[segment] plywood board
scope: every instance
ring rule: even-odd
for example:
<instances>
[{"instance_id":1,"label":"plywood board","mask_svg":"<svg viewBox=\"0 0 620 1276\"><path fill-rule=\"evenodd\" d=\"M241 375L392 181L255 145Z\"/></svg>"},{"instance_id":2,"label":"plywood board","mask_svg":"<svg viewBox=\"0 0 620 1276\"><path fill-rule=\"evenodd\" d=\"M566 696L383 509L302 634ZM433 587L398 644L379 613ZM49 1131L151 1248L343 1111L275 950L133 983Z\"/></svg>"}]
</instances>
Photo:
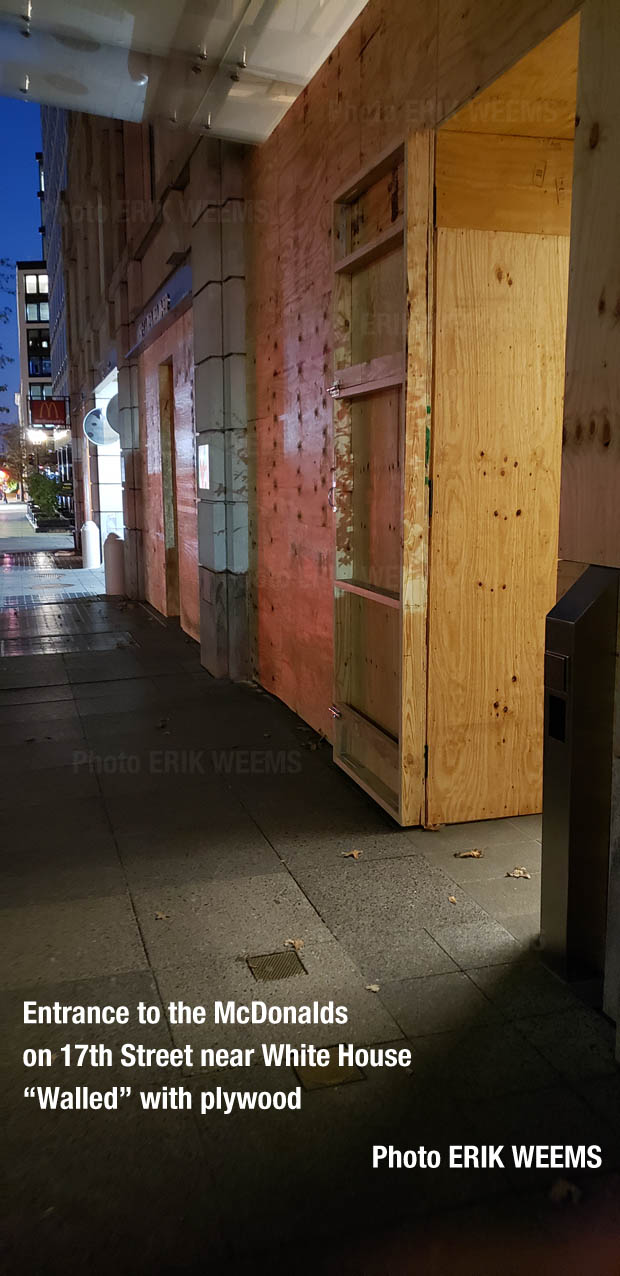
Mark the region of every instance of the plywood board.
<instances>
[{"instance_id":1,"label":"plywood board","mask_svg":"<svg viewBox=\"0 0 620 1276\"><path fill-rule=\"evenodd\" d=\"M533 49L465 106L449 118L447 126L451 131L531 137L573 139L575 131L575 119L580 15L576 14Z\"/></svg>"},{"instance_id":2,"label":"plywood board","mask_svg":"<svg viewBox=\"0 0 620 1276\"><path fill-rule=\"evenodd\" d=\"M561 557L620 568L620 50L620 8L603 0L590 0L583 10L578 105L579 122L575 142L575 183L570 274L560 536Z\"/></svg>"},{"instance_id":3,"label":"plywood board","mask_svg":"<svg viewBox=\"0 0 620 1276\"><path fill-rule=\"evenodd\" d=\"M426 684L428 536L428 485L427 462L431 423L433 288L433 205L435 138L431 130L411 134L407 147L407 222L406 253L408 329L407 334L407 373L403 458L401 662L400 817L404 825L423 823L425 798Z\"/></svg>"},{"instance_id":4,"label":"plywood board","mask_svg":"<svg viewBox=\"0 0 620 1276\"><path fill-rule=\"evenodd\" d=\"M441 129L437 137L437 226L444 227L515 231L537 234L570 234L573 142L550 139L468 134Z\"/></svg>"},{"instance_id":5,"label":"plywood board","mask_svg":"<svg viewBox=\"0 0 620 1276\"><path fill-rule=\"evenodd\" d=\"M392 607L355 594L336 590L335 609L336 657L335 682L335 701L349 706L393 738L398 737L400 706L400 620L399 613Z\"/></svg>"},{"instance_id":6,"label":"plywood board","mask_svg":"<svg viewBox=\"0 0 620 1276\"><path fill-rule=\"evenodd\" d=\"M302 94L299 109L289 111L266 144L253 149L248 159L247 228L253 282L248 284L248 341L254 366L250 367L252 418L256 423L257 516L254 537L258 586L257 668L260 681L314 726L332 735L328 706L332 697L333 661L332 625L334 560L333 525L327 505L334 446L332 406L327 390L333 379L332 291L334 283L331 217L334 194L385 150L398 146L409 131L430 127L459 107L546 36L579 7L571 0L471 0L441 0L439 7L414 0L371 0ZM311 361L306 357L305 342L314 343ZM299 216L290 213L297 200Z\"/></svg>"},{"instance_id":7,"label":"plywood board","mask_svg":"<svg viewBox=\"0 0 620 1276\"><path fill-rule=\"evenodd\" d=\"M436 384L432 452L433 503L430 558L428 716L428 822L453 822L534 812L541 809L543 701L542 687L545 615L555 602L561 436L568 259L568 242L564 237L443 229L437 232Z\"/></svg>"}]
</instances>

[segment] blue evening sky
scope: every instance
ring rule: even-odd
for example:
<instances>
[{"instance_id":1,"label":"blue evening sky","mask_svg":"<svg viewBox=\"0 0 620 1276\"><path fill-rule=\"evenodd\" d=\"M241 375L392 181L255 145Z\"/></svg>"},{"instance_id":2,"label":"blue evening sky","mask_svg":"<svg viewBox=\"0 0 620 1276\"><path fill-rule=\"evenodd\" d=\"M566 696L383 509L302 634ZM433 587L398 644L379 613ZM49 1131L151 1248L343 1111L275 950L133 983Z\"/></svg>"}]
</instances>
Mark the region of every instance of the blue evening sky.
<instances>
[{"instance_id":1,"label":"blue evening sky","mask_svg":"<svg viewBox=\"0 0 620 1276\"><path fill-rule=\"evenodd\" d=\"M0 150L3 178L0 200L0 258L10 258L11 287L14 287L14 264L16 260L39 259L42 253L41 240L38 230L41 221L39 200L37 196L39 174L34 153L41 150L40 114L38 105L29 102L0 98ZM17 329L14 300L1 296L0 302L3 308L11 300L12 312L8 325L0 324L0 342L3 352L14 357L15 362L0 371L0 384L8 384L8 392L1 396L1 402L10 408L10 415L0 414L0 425L17 419L17 410L14 405L14 393L20 387L17 358Z\"/></svg>"}]
</instances>

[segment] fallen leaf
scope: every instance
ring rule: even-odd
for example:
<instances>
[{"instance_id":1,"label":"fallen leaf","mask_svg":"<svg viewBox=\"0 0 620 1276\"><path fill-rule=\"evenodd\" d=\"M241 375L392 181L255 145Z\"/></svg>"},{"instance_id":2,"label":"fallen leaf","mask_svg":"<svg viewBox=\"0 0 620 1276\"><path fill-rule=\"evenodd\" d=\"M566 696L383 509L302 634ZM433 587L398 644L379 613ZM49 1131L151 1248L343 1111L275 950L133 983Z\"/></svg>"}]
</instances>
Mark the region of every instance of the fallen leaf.
<instances>
[{"instance_id":1,"label":"fallen leaf","mask_svg":"<svg viewBox=\"0 0 620 1276\"><path fill-rule=\"evenodd\" d=\"M304 941L301 939L288 939L284 941L284 946L291 948L296 952L301 950L304 946Z\"/></svg>"},{"instance_id":2,"label":"fallen leaf","mask_svg":"<svg viewBox=\"0 0 620 1276\"><path fill-rule=\"evenodd\" d=\"M578 1204L582 1197L582 1193L579 1187L565 1179L559 1179L553 1185L549 1193L549 1199L555 1204L562 1204L568 1202L574 1205Z\"/></svg>"},{"instance_id":3,"label":"fallen leaf","mask_svg":"<svg viewBox=\"0 0 620 1276\"><path fill-rule=\"evenodd\" d=\"M451 895L448 898L450 903L454 905L456 905L457 904L457 900L455 896Z\"/></svg>"},{"instance_id":4,"label":"fallen leaf","mask_svg":"<svg viewBox=\"0 0 620 1276\"><path fill-rule=\"evenodd\" d=\"M366 989L375 993L378 993L380 990L380 986L377 984L368 984L370 985L366 985Z\"/></svg>"},{"instance_id":5,"label":"fallen leaf","mask_svg":"<svg viewBox=\"0 0 620 1276\"><path fill-rule=\"evenodd\" d=\"M350 851L341 853L344 858L352 858L356 860L359 860L363 853L362 851L355 849Z\"/></svg>"},{"instance_id":6,"label":"fallen leaf","mask_svg":"<svg viewBox=\"0 0 620 1276\"><path fill-rule=\"evenodd\" d=\"M478 859L483 858L484 852L478 849L472 849L470 850L462 851L453 853L455 858L464 859Z\"/></svg>"},{"instance_id":7,"label":"fallen leaf","mask_svg":"<svg viewBox=\"0 0 620 1276\"><path fill-rule=\"evenodd\" d=\"M426 831L439 831L444 825L437 823L435 824L426 824L423 826Z\"/></svg>"},{"instance_id":8,"label":"fallen leaf","mask_svg":"<svg viewBox=\"0 0 620 1276\"><path fill-rule=\"evenodd\" d=\"M161 920L165 920L169 919L169 915L165 913L160 911L156 911L154 916L157 921Z\"/></svg>"},{"instance_id":9,"label":"fallen leaf","mask_svg":"<svg viewBox=\"0 0 620 1276\"><path fill-rule=\"evenodd\" d=\"M506 877L520 879L531 879L531 875L527 869L523 867L517 867L511 871L506 873Z\"/></svg>"}]
</instances>

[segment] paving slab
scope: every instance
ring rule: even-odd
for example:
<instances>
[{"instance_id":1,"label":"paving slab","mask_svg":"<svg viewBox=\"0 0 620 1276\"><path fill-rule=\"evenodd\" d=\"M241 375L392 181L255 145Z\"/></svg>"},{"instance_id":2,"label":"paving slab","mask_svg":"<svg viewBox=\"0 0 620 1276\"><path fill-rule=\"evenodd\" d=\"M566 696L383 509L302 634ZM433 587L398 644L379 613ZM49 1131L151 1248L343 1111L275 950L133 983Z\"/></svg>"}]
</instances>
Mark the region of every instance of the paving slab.
<instances>
[{"instance_id":1,"label":"paving slab","mask_svg":"<svg viewBox=\"0 0 620 1276\"><path fill-rule=\"evenodd\" d=\"M281 949L287 939L326 940L333 938L302 890L285 874L278 873L250 878L220 879L178 887L164 884L133 892L134 903L150 962L158 970L184 962L211 961L218 955L242 956L254 952L269 952Z\"/></svg>"},{"instance_id":2,"label":"paving slab","mask_svg":"<svg viewBox=\"0 0 620 1276\"><path fill-rule=\"evenodd\" d=\"M380 996L406 1037L414 1037L471 1027L497 1020L499 1016L498 1009L464 972L455 972L387 982L381 985Z\"/></svg>"},{"instance_id":3,"label":"paving slab","mask_svg":"<svg viewBox=\"0 0 620 1276\"><path fill-rule=\"evenodd\" d=\"M482 964L491 966L518 959L523 953L523 947L511 932L487 914L476 920L453 924L446 926L429 923L429 932L434 939L456 964L466 970Z\"/></svg>"},{"instance_id":4,"label":"paving slab","mask_svg":"<svg viewBox=\"0 0 620 1276\"><path fill-rule=\"evenodd\" d=\"M128 896L116 895L49 903L39 903L2 910L0 916L5 954L5 960L0 975L0 987L11 988L36 983L44 984L64 979L78 979L145 969L147 962L133 911Z\"/></svg>"}]
</instances>

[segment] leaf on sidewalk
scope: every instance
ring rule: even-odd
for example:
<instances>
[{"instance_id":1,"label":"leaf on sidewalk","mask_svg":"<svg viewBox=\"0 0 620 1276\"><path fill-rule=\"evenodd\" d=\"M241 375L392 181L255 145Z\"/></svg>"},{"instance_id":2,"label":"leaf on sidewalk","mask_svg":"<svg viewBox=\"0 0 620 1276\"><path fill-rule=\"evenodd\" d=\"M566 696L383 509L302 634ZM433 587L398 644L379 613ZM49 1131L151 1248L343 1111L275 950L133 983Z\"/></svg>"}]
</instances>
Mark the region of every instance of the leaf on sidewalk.
<instances>
[{"instance_id":1,"label":"leaf on sidewalk","mask_svg":"<svg viewBox=\"0 0 620 1276\"><path fill-rule=\"evenodd\" d=\"M456 852L454 854L454 858L465 859L481 859L484 855L484 851L475 848L474 849Z\"/></svg>"},{"instance_id":2,"label":"leaf on sidewalk","mask_svg":"<svg viewBox=\"0 0 620 1276\"><path fill-rule=\"evenodd\" d=\"M356 860L360 859L363 853L362 851L355 849L354 850L343 852L342 855L345 858L352 858Z\"/></svg>"},{"instance_id":3,"label":"leaf on sidewalk","mask_svg":"<svg viewBox=\"0 0 620 1276\"><path fill-rule=\"evenodd\" d=\"M457 904L457 900L455 896L451 894L448 898L448 899L451 904L455 905Z\"/></svg>"},{"instance_id":4,"label":"leaf on sidewalk","mask_svg":"<svg viewBox=\"0 0 620 1276\"><path fill-rule=\"evenodd\" d=\"M561 1178L554 1183L549 1193L549 1199L555 1204L563 1204L568 1202L574 1205L578 1204L581 1199L582 1195L581 1189L576 1185L565 1179Z\"/></svg>"},{"instance_id":5,"label":"leaf on sidewalk","mask_svg":"<svg viewBox=\"0 0 620 1276\"><path fill-rule=\"evenodd\" d=\"M511 872L507 872L505 877L519 879L531 879L531 874L525 867L515 867Z\"/></svg>"},{"instance_id":6,"label":"leaf on sidewalk","mask_svg":"<svg viewBox=\"0 0 620 1276\"><path fill-rule=\"evenodd\" d=\"M292 949L297 952L304 948L304 941L301 939L286 939L284 942L284 947L292 948Z\"/></svg>"},{"instance_id":7,"label":"leaf on sidewalk","mask_svg":"<svg viewBox=\"0 0 620 1276\"><path fill-rule=\"evenodd\" d=\"M370 984L366 985L366 989L374 993L378 993L380 990L380 986L377 984Z\"/></svg>"},{"instance_id":8,"label":"leaf on sidewalk","mask_svg":"<svg viewBox=\"0 0 620 1276\"><path fill-rule=\"evenodd\" d=\"M169 919L169 915L164 912L160 911L155 911L155 920L160 921Z\"/></svg>"}]
</instances>

